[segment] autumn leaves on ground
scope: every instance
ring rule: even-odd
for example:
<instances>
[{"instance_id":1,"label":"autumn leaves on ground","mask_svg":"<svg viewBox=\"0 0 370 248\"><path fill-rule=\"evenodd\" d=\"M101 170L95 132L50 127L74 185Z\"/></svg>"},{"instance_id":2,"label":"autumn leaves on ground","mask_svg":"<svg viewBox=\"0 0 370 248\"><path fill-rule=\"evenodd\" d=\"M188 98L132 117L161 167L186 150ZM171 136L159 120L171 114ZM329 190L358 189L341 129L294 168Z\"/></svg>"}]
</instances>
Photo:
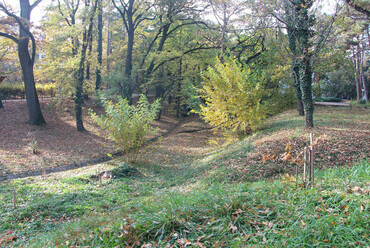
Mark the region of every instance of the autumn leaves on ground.
<instances>
[{"instance_id":1,"label":"autumn leaves on ground","mask_svg":"<svg viewBox=\"0 0 370 248\"><path fill-rule=\"evenodd\" d=\"M104 163L93 164L77 169L36 177L2 181L0 185L0 223L0 246L71 247L234 247L250 246L263 247L327 246L348 247L369 246L369 211L369 177L370 111L364 108L349 108L316 107L314 128L308 131L304 126L304 118L297 116L295 109L270 118L258 131L242 140L229 144L196 116L184 117L179 121L167 112L160 122L154 122L163 138L144 147L140 153L136 163L127 165L123 156ZM0 176L17 175L47 167L58 167L89 160L114 152L114 147L93 133L98 129L87 117L85 121L88 132L76 132L71 107L67 104L57 112L50 102L41 102L48 125L40 127L27 125L26 102L4 102L5 109L0 109ZM316 141L314 146L317 181L313 188L296 188L294 172L296 167L287 156L301 160L303 148L309 145L309 132L313 133Z\"/></svg>"}]
</instances>

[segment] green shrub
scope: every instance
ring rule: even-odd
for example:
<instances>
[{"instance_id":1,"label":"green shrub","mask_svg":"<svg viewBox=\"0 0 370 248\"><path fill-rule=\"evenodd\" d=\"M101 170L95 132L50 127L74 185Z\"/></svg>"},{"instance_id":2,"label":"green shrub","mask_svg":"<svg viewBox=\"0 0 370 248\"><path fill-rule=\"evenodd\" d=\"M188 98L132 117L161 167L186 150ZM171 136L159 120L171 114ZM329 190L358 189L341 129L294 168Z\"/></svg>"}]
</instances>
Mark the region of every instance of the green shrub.
<instances>
[{"instance_id":1,"label":"green shrub","mask_svg":"<svg viewBox=\"0 0 370 248\"><path fill-rule=\"evenodd\" d=\"M366 104L366 100L364 99L362 99L358 102L361 104Z\"/></svg>"},{"instance_id":2,"label":"green shrub","mask_svg":"<svg viewBox=\"0 0 370 248\"><path fill-rule=\"evenodd\" d=\"M265 92L261 83L255 74L252 73L250 69L244 68L231 58L225 58L225 62L222 64L218 58L215 64L215 68L209 67L207 71L203 74L203 87L200 92L205 99L206 103L202 106L199 112L207 122L228 134L234 135L247 134L256 129L262 122L265 118L267 113L267 106L260 104Z\"/></svg>"},{"instance_id":3,"label":"green shrub","mask_svg":"<svg viewBox=\"0 0 370 248\"><path fill-rule=\"evenodd\" d=\"M336 98L332 97L323 98L319 97L321 98L315 98L314 101L319 102L341 102L341 99L340 98Z\"/></svg>"},{"instance_id":4,"label":"green shrub","mask_svg":"<svg viewBox=\"0 0 370 248\"><path fill-rule=\"evenodd\" d=\"M141 95L140 99L137 104L137 106L130 106L126 99L119 98L117 103L110 101L103 100L103 104L105 108L105 115L98 115L90 110L90 114L94 122L96 122L106 132L102 133L97 134L107 139L113 141L121 151L130 153L135 157L129 157L135 160L138 150L145 142L148 134L155 133L156 129L151 128L151 124L160 108L160 101L156 100L153 104L150 104L145 96Z\"/></svg>"},{"instance_id":5,"label":"green shrub","mask_svg":"<svg viewBox=\"0 0 370 248\"><path fill-rule=\"evenodd\" d=\"M24 85L5 84L1 84L3 85L0 85L0 94L1 94L3 99L8 99L14 97L26 98L25 97L25 90Z\"/></svg>"},{"instance_id":6,"label":"green shrub","mask_svg":"<svg viewBox=\"0 0 370 248\"><path fill-rule=\"evenodd\" d=\"M45 97L47 96L45 90L44 91L44 86L41 84L36 84L36 90L39 97Z\"/></svg>"}]
</instances>

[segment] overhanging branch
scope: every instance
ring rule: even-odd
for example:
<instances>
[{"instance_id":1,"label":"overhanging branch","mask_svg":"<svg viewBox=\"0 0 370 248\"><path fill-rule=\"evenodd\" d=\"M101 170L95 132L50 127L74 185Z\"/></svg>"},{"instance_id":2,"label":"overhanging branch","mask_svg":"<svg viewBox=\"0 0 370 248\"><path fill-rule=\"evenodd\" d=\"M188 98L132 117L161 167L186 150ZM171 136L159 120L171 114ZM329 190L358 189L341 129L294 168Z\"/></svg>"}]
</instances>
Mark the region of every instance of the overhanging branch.
<instances>
[{"instance_id":1,"label":"overhanging branch","mask_svg":"<svg viewBox=\"0 0 370 248\"><path fill-rule=\"evenodd\" d=\"M15 37L11 35L1 32L0 31L0 36L10 39L16 43L18 43L19 40Z\"/></svg>"}]
</instances>

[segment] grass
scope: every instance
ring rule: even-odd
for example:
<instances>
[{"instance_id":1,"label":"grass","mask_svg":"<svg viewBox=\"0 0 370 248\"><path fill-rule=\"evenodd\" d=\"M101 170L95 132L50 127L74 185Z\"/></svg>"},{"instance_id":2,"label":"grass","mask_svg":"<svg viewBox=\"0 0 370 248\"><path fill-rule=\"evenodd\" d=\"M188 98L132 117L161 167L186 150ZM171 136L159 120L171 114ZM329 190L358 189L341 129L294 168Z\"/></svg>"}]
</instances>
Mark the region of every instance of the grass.
<instances>
[{"instance_id":1,"label":"grass","mask_svg":"<svg viewBox=\"0 0 370 248\"><path fill-rule=\"evenodd\" d=\"M295 178L286 175L277 180L268 180L251 183L212 183L204 181L193 185L181 185L171 188L161 188L159 183L153 179L141 178L124 178L105 181L101 184L97 181L88 182L80 180L86 176L65 177L61 180L50 178L45 181L39 180L32 181L18 180L13 184L2 185L1 190L10 193L12 187L18 188L19 208L13 210L11 200L13 194L3 194L1 219L4 224L0 229L1 233L14 232L5 236L17 235L17 240L11 246L41 247L68 246L73 245L99 247L111 247L150 243L154 246L164 247L168 244L180 246L188 243L200 247L212 247L216 245L228 247L238 247L242 245L273 247L354 247L370 245L370 211L369 207L370 177L370 165L368 161L364 161L351 168L329 169L318 173L315 188L295 188Z\"/></svg>"},{"instance_id":2,"label":"grass","mask_svg":"<svg viewBox=\"0 0 370 248\"><path fill-rule=\"evenodd\" d=\"M370 164L366 157L352 167L349 161L336 168L316 169L314 187L304 188L300 185L296 186L296 178L284 170L287 165L271 177L260 170L275 170L278 161L256 162L259 153L267 147L277 153L284 151L285 140L276 142L281 135L291 136L291 140L298 140L307 133L301 126L302 119L288 112L269 120L265 129L239 142L213 150L180 149L176 146L175 137L168 137L173 143L167 147L164 143L153 149L146 157L167 158L147 161L140 157L135 167L140 173L126 174L129 168L119 159L102 164L46 176L7 181L0 184L0 247L195 247L370 247ZM369 122L366 117L355 113L336 110L316 114L317 132L322 131L326 126L361 132L363 125L356 125L350 120L355 118L357 122ZM106 180L99 180L91 176L107 170L118 173L119 177ZM329 137L325 142L338 138L331 132L326 132ZM355 150L342 149L346 156ZM16 192L17 208L14 209L14 192ZM278 144L272 148L271 143Z\"/></svg>"}]
</instances>

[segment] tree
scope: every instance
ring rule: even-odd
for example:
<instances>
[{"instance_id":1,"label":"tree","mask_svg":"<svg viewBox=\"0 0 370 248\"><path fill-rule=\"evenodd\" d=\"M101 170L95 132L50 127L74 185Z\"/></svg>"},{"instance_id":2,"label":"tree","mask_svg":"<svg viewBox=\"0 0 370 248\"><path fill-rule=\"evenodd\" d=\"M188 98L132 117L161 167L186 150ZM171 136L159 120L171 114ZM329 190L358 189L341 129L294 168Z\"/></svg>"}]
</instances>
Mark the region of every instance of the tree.
<instances>
[{"instance_id":1,"label":"tree","mask_svg":"<svg viewBox=\"0 0 370 248\"><path fill-rule=\"evenodd\" d=\"M125 1L123 0L119 0L120 6L117 5L116 0L112 0L113 4L120 14L126 30L128 42L127 43L126 55L124 72L125 96L130 104L132 104L132 95L134 86L132 78L133 59L133 55L135 32L136 30L143 21L147 19L147 14L152 5L144 5L148 3L143 0L129 0Z\"/></svg>"},{"instance_id":2,"label":"tree","mask_svg":"<svg viewBox=\"0 0 370 248\"><path fill-rule=\"evenodd\" d=\"M103 5L102 0L98 0L98 22L97 26L98 32L98 38L97 43L98 41L97 48L97 53L98 66L97 66L95 74L96 74L95 85L95 91L99 91L101 87L101 71L102 65L103 45Z\"/></svg>"},{"instance_id":3,"label":"tree","mask_svg":"<svg viewBox=\"0 0 370 248\"><path fill-rule=\"evenodd\" d=\"M4 108L2 101L1 95L1 91L0 93L0 108ZM0 76L0 86L2 82L5 78L6 80L6 77L4 76Z\"/></svg>"},{"instance_id":4,"label":"tree","mask_svg":"<svg viewBox=\"0 0 370 248\"><path fill-rule=\"evenodd\" d=\"M49 19L44 25L51 28L52 32L48 40L47 58L48 62L45 69L50 71L49 75L52 75L54 79L60 81L62 87L68 88L69 94L73 94L75 103L75 110L76 126L78 131L84 131L82 107L83 101L83 90L86 72L86 64L88 49L92 41L93 23L99 0L58 0L56 4L51 6L51 11Z\"/></svg>"},{"instance_id":5,"label":"tree","mask_svg":"<svg viewBox=\"0 0 370 248\"><path fill-rule=\"evenodd\" d=\"M292 71L295 82L295 86L298 103L302 100L302 103L305 117L306 127L313 127L313 113L314 109L312 95L312 74L313 76L312 65L316 54L325 46L329 36L332 35L332 29L334 21L337 15L338 7L332 18L325 18L325 16L318 22L316 13L311 9L315 0L284 0L281 2L283 6L282 15L277 14L277 11L269 9L268 12L278 19L282 23L285 25L288 33L289 45L292 56ZM299 113L302 114L300 103L298 106Z\"/></svg>"},{"instance_id":6,"label":"tree","mask_svg":"<svg viewBox=\"0 0 370 248\"><path fill-rule=\"evenodd\" d=\"M0 8L8 17L12 18L14 22L18 24L19 28L19 33L17 38L15 33L10 32L0 32L0 36L2 36L12 40L18 45L18 57L21 65L23 77L25 88L29 118L28 122L33 125L40 125L46 123L44 117L43 117L36 90L33 69L35 60L36 50L36 43L35 39L30 30L30 18L32 10L43 0L37 0L31 5L28 0L20 0L20 16L16 16L15 14L10 11L8 7L1 3L0 4ZM29 48L29 42L31 39L31 54ZM9 31L9 29L5 30Z\"/></svg>"},{"instance_id":7,"label":"tree","mask_svg":"<svg viewBox=\"0 0 370 248\"><path fill-rule=\"evenodd\" d=\"M227 48L226 44L229 39L227 34L233 33L237 29L238 23L242 19L241 16L244 15L247 8L247 0L207 0L211 7L212 11L211 11L218 24L219 28L221 32L221 42L220 40L221 48L221 55L225 54ZM222 62L222 55L221 60Z\"/></svg>"},{"instance_id":8,"label":"tree","mask_svg":"<svg viewBox=\"0 0 370 248\"><path fill-rule=\"evenodd\" d=\"M346 17L352 20L352 29L346 32L347 36L347 48L350 50L355 71L355 80L357 96L357 101L359 104L362 98L367 102L369 101L368 95L368 91L365 77L364 68L365 56L366 52L370 47L370 39L369 28L370 12L368 9L370 6L366 1L362 1L346 0L347 5L351 8L347 10L347 15Z\"/></svg>"}]
</instances>

